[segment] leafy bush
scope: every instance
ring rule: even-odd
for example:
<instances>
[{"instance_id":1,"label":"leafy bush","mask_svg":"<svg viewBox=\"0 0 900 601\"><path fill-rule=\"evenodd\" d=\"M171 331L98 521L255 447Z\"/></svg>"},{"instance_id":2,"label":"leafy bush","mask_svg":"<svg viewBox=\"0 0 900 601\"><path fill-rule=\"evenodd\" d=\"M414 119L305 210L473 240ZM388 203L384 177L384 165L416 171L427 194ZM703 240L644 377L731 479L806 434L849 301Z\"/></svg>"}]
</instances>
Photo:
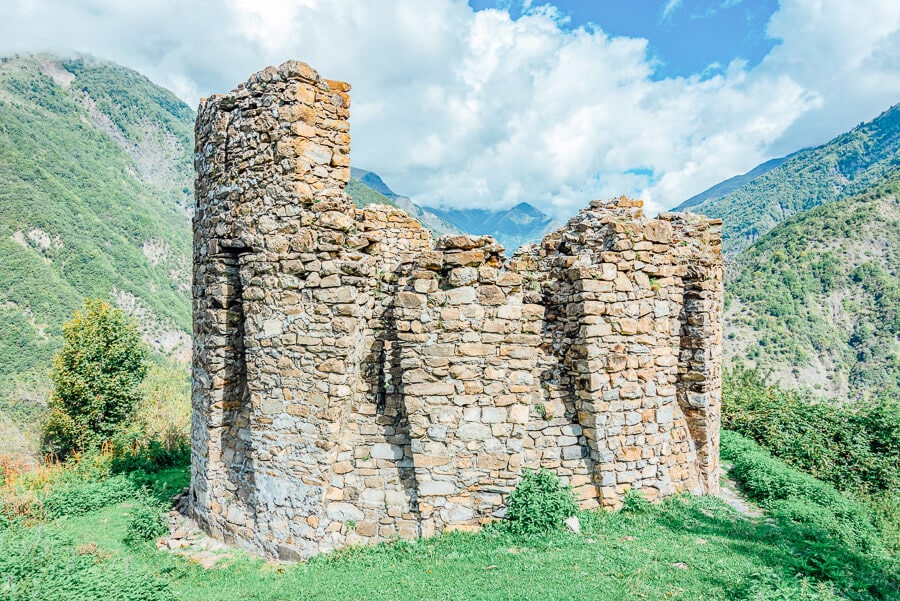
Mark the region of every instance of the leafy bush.
<instances>
[{"instance_id":1,"label":"leafy bush","mask_svg":"<svg viewBox=\"0 0 900 601\"><path fill-rule=\"evenodd\" d=\"M189 445L191 419L191 387L189 366L172 360L151 364L141 385L141 396L135 415L135 423L145 439L159 441L169 452Z\"/></svg>"},{"instance_id":2,"label":"leafy bush","mask_svg":"<svg viewBox=\"0 0 900 601\"><path fill-rule=\"evenodd\" d=\"M576 514L579 508L575 496L570 487L562 486L557 476L548 470L542 469L536 472L527 469L516 488L509 496L507 502L507 518L506 527L512 532L518 534L535 535L544 534L563 527L565 519Z\"/></svg>"},{"instance_id":3,"label":"leafy bush","mask_svg":"<svg viewBox=\"0 0 900 601\"><path fill-rule=\"evenodd\" d=\"M623 501L622 511L635 514L644 513L651 510L652 506L641 491L632 489L625 494Z\"/></svg>"},{"instance_id":4,"label":"leafy bush","mask_svg":"<svg viewBox=\"0 0 900 601\"><path fill-rule=\"evenodd\" d=\"M44 430L46 449L58 455L67 455L73 452L95 447L111 438L120 424L130 415L140 396L139 386L147 370L146 359L148 352L134 321L127 319L123 312L102 301L87 299L83 310L76 312L74 318L64 325L64 345L54 359L52 375L54 390L50 401L48 418Z\"/></svg>"},{"instance_id":5,"label":"leafy bush","mask_svg":"<svg viewBox=\"0 0 900 601\"><path fill-rule=\"evenodd\" d=\"M143 440L139 438L131 440L127 437L117 437L114 456L111 467L114 472L132 473L138 471L149 473L154 473L171 467L188 465L190 461L190 450L189 443L185 441L176 446L169 447L157 440Z\"/></svg>"},{"instance_id":6,"label":"leafy bush","mask_svg":"<svg viewBox=\"0 0 900 601\"><path fill-rule=\"evenodd\" d=\"M164 534L167 530L165 511L165 506L143 489L135 498L135 504L130 513L131 514L124 539L127 544L136 544L151 540Z\"/></svg>"},{"instance_id":7,"label":"leafy bush","mask_svg":"<svg viewBox=\"0 0 900 601\"><path fill-rule=\"evenodd\" d=\"M191 416L189 371L186 366L172 361L151 364L141 387L141 397L133 416L124 427L120 429L112 440L113 460L112 469L116 472L129 472L140 470L150 473L175 466L187 465L190 461L190 424Z\"/></svg>"},{"instance_id":8,"label":"leafy bush","mask_svg":"<svg viewBox=\"0 0 900 601\"><path fill-rule=\"evenodd\" d=\"M769 385L758 371L738 367L726 373L723 383L723 426L751 438L785 462L828 482L843 490L857 492L900 491L900 403L895 399L887 398L877 401L860 401L848 408L813 398L806 393Z\"/></svg>"},{"instance_id":9,"label":"leafy bush","mask_svg":"<svg viewBox=\"0 0 900 601\"><path fill-rule=\"evenodd\" d=\"M98 481L88 481L76 482L52 489L44 500L42 510L43 516L50 519L65 516L81 515L130 498L135 494L135 487L131 479L123 475L119 475Z\"/></svg>"},{"instance_id":10,"label":"leafy bush","mask_svg":"<svg viewBox=\"0 0 900 601\"><path fill-rule=\"evenodd\" d=\"M866 505L843 495L831 485L780 462L753 441L735 433L722 431L722 457L734 463L730 474L743 484L749 496L772 513L775 517L806 526L814 537L823 534L861 552L883 555L885 550L872 513Z\"/></svg>"}]
</instances>

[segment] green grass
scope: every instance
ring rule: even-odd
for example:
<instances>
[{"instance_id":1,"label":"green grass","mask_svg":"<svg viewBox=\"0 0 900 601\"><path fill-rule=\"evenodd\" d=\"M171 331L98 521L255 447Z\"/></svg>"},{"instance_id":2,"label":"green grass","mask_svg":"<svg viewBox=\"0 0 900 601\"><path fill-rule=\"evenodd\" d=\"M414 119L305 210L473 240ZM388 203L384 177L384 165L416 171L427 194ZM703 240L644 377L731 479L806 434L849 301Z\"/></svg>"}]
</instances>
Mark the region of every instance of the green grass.
<instances>
[{"instance_id":1,"label":"green grass","mask_svg":"<svg viewBox=\"0 0 900 601\"><path fill-rule=\"evenodd\" d=\"M629 503L631 509L617 513L582 512L582 535L559 531L545 536L515 536L497 527L474 534L457 533L413 542L398 541L365 548L352 548L319 557L304 564L272 564L238 551L210 571L171 553L156 550L152 543L129 545L123 544L137 496L85 513L78 512L30 527L19 525L0 529L0 572L7 576L5 586L0 578L0 599L74 599L92 589L92 599L191 600L291 600L466 599L507 600L586 599L596 600L649 599L731 600L736 599L899 599L897 567L892 560L843 543L808 524L778 512L765 519L746 518L715 498L680 496L658 505ZM135 477L164 498L187 483L187 468L177 467ZM741 442L725 436L726 455L746 451ZM769 456L777 471L795 472ZM816 495L824 484L807 476ZM747 477L746 485L762 491L757 481Z\"/></svg>"}]
</instances>

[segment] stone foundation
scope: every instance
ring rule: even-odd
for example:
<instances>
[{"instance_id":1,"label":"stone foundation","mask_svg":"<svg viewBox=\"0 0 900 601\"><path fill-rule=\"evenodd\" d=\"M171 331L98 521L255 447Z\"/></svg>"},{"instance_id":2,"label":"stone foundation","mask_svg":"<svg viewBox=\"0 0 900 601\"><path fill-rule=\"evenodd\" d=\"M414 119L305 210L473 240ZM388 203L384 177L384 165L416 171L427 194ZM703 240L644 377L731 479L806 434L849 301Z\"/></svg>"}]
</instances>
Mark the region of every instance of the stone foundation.
<instances>
[{"instance_id":1,"label":"stone foundation","mask_svg":"<svg viewBox=\"0 0 900 601\"><path fill-rule=\"evenodd\" d=\"M194 226L194 336L191 510L209 534L270 557L296 560L345 545L477 527L502 515L504 500L526 469L549 468L574 487L584 507L617 508L628 489L641 489L651 500L681 491L717 494L723 292L720 222L689 215L664 214L649 220L642 215L640 201L593 202L560 230L504 259L501 247L490 237L452 236L437 240L401 210L376 204L357 210L343 192L349 178L349 85L321 78L307 65L292 61L256 74L230 94L202 100L196 126L197 203Z\"/></svg>"}]
</instances>

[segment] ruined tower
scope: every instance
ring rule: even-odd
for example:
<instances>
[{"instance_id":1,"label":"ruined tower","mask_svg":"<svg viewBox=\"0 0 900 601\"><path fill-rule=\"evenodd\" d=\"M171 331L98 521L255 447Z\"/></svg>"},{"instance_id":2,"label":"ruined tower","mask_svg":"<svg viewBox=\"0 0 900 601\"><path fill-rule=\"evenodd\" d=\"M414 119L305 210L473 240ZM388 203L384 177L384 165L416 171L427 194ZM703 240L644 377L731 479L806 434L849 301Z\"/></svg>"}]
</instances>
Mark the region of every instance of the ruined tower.
<instances>
[{"instance_id":1,"label":"ruined tower","mask_svg":"<svg viewBox=\"0 0 900 601\"><path fill-rule=\"evenodd\" d=\"M527 468L548 468L574 487L584 507L618 507L626 491L640 488L651 500L682 491L717 494L723 272L719 222L689 215L642 216L640 200L594 201L563 228L505 260L500 246L490 237L452 236L438 240L402 211L379 204L356 209L343 190L350 177L349 85L324 79L304 63L291 61L259 72L231 93L202 100L196 124L196 209L194 227L194 328L191 508L207 532L268 556L292 560L349 544L472 528L501 516L505 498Z\"/></svg>"}]
</instances>

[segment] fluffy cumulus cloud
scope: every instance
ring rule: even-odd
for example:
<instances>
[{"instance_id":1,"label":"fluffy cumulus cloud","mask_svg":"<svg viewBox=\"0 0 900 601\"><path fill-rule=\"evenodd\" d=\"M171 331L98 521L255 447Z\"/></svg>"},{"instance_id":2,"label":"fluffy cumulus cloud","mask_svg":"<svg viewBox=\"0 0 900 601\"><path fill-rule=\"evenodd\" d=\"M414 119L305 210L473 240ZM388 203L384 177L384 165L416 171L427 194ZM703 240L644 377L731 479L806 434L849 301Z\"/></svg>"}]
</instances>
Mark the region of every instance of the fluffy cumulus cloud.
<instances>
[{"instance_id":1,"label":"fluffy cumulus cloud","mask_svg":"<svg viewBox=\"0 0 900 601\"><path fill-rule=\"evenodd\" d=\"M562 218L592 199L624 194L645 197L653 211L671 206L725 178L747 170L766 159L824 141L900 100L900 4L893 0L848 3L840 0L784 0L768 25L769 34L781 42L753 69L739 60L713 75L658 79L644 39L612 37L598 27L570 28L553 8L535 7L514 21L504 10L473 11L463 0L341 0L131 0L1 0L0 50L79 50L115 60L139 70L194 104L200 95L228 91L252 72L292 57L307 61L326 77L352 82L353 163L379 173L396 189L424 204L500 208L526 200Z\"/></svg>"}]
</instances>

